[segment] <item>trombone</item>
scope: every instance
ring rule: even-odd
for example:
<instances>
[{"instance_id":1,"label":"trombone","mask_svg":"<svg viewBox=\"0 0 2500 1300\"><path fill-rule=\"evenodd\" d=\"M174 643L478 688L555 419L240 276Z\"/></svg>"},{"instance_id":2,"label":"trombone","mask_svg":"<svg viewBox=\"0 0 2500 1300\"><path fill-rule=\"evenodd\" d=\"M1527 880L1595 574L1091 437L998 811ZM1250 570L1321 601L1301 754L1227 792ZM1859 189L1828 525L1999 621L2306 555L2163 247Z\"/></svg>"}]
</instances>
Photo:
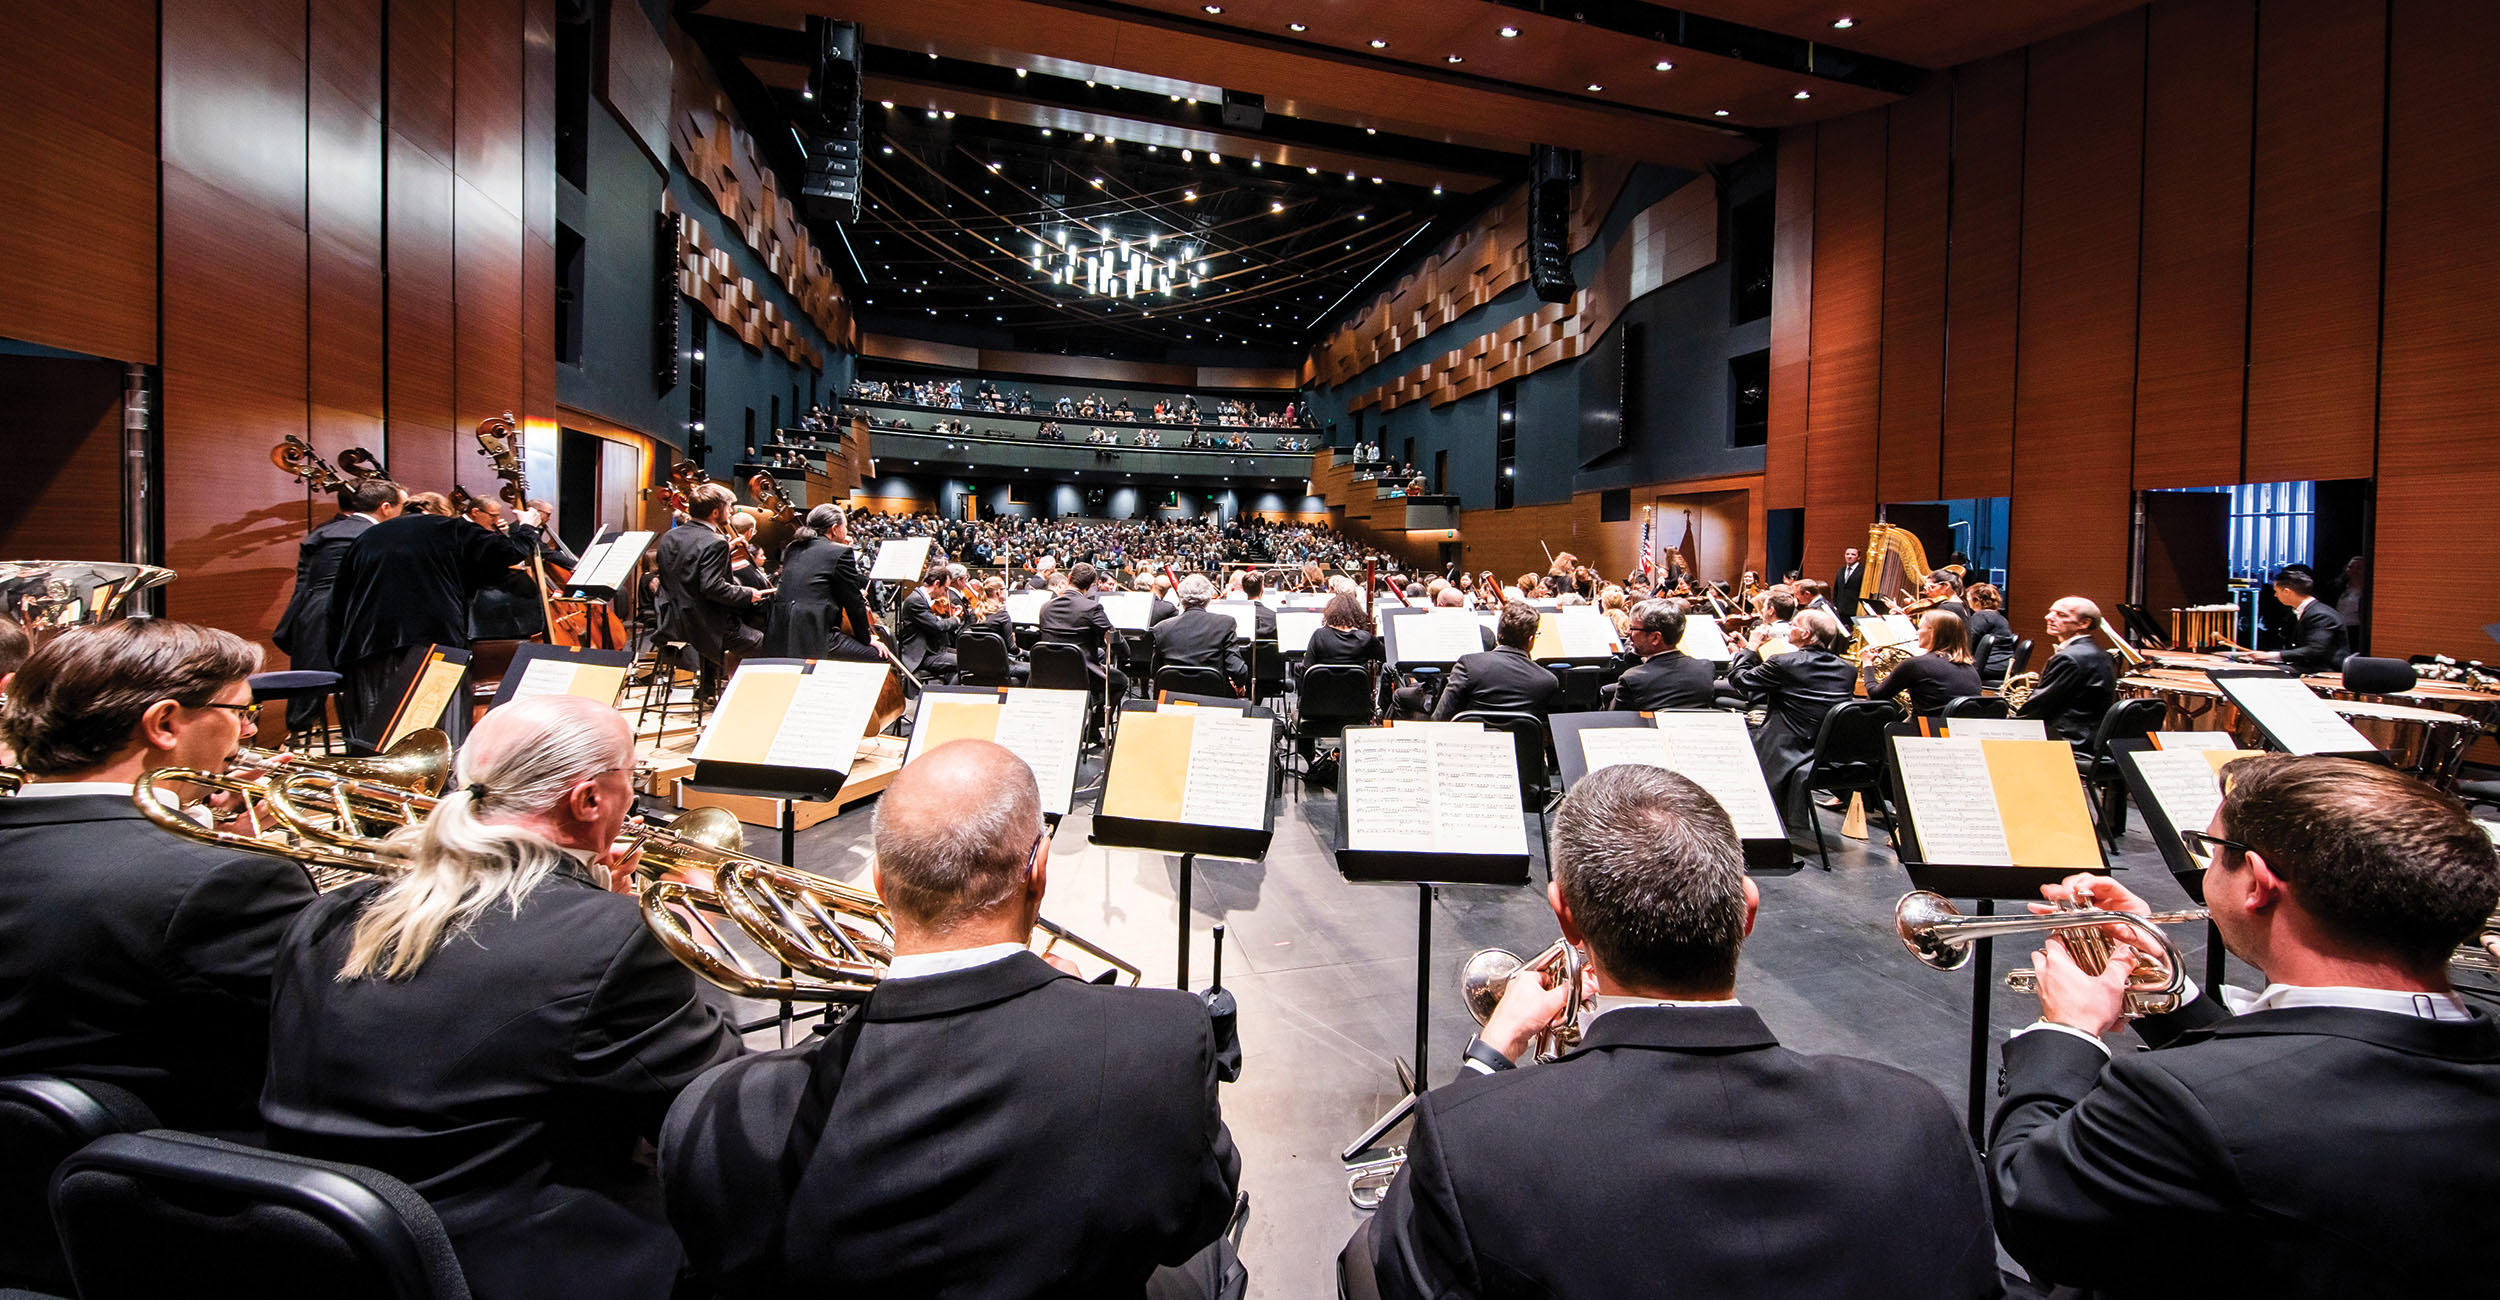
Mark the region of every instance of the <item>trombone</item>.
<instances>
[{"instance_id":1,"label":"trombone","mask_svg":"<svg viewBox=\"0 0 2500 1300\"><path fill-rule=\"evenodd\" d=\"M2205 921L2209 914L2201 907L2145 915L2062 905L2048 913L1979 917L1962 915L1947 898L1929 891L1912 891L1896 905L1896 930L1904 945L1922 963L1939 970L1958 970L1970 961L1972 944L1983 939L2021 934L2053 933L2087 974L2102 974L2113 952L2105 928L2117 925L2131 931L2140 955L2134 965L2124 1003L2127 1019L2173 1011L2184 1001L2187 983L2179 953L2161 926ZM2007 973L2006 987L2036 994L2036 974L2027 968Z\"/></svg>"}]
</instances>

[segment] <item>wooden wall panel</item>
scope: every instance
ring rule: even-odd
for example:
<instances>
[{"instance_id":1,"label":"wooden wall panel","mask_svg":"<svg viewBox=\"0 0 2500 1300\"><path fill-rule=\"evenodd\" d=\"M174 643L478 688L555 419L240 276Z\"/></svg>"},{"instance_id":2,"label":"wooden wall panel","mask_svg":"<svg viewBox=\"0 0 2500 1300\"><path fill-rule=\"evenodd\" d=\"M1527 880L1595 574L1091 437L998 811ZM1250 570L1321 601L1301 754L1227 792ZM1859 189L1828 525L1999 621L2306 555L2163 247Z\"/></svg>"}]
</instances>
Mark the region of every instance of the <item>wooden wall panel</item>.
<instances>
[{"instance_id":1,"label":"wooden wall panel","mask_svg":"<svg viewBox=\"0 0 2500 1300\"><path fill-rule=\"evenodd\" d=\"M386 348L383 251L382 0L343 0L311 6L311 75L307 80L307 173L308 297L310 434L315 447L328 457L351 445L381 453L384 447Z\"/></svg>"},{"instance_id":2,"label":"wooden wall panel","mask_svg":"<svg viewBox=\"0 0 2500 1300\"><path fill-rule=\"evenodd\" d=\"M455 421L454 374L454 180L449 166L394 129L387 133L388 193L389 463L393 477L414 490L448 491L453 484L451 434Z\"/></svg>"},{"instance_id":3,"label":"wooden wall panel","mask_svg":"<svg viewBox=\"0 0 2500 1300\"><path fill-rule=\"evenodd\" d=\"M2487 22L2489 8L2476 0L2409 0L2394 7L2390 40L2385 247L2385 348L2377 463L2376 542L2368 584L2374 653L2439 653L2490 660L2492 648L2479 627L2491 619L2487 599L2458 599L2460 574L2483 596L2500 564L2500 534L2488 517L2500 476L2500 320L2488 298L2500 279L2500 247L2490 236L2491 217L2500 203L2500 97L2478 42L2459 38Z\"/></svg>"},{"instance_id":4,"label":"wooden wall panel","mask_svg":"<svg viewBox=\"0 0 2500 1300\"><path fill-rule=\"evenodd\" d=\"M157 4L152 0L98 0L73 6L0 4L0 211L8 214L10 266L8 291L0 293L0 335L124 361L156 361L157 201Z\"/></svg>"},{"instance_id":5,"label":"wooden wall panel","mask_svg":"<svg viewBox=\"0 0 2500 1300\"><path fill-rule=\"evenodd\" d=\"M1947 497L2000 497L2010 492L2018 341L2016 329L2022 261L2026 55L2020 50L1958 69L1955 74L1951 208L1946 300L1950 310L1945 349L1946 382L1941 440L1941 492Z\"/></svg>"},{"instance_id":6,"label":"wooden wall panel","mask_svg":"<svg viewBox=\"0 0 2500 1300\"><path fill-rule=\"evenodd\" d=\"M517 220L523 213L524 110L525 74L523 13L520 0L458 0L456 17L457 53L455 76L455 173L481 196ZM510 255L518 261L517 237Z\"/></svg>"},{"instance_id":7,"label":"wooden wall panel","mask_svg":"<svg viewBox=\"0 0 2500 1300\"><path fill-rule=\"evenodd\" d=\"M2131 456L2138 265L2145 21L2141 10L2073 35L2031 46L2025 153L2023 252L2009 571L2017 627L2029 621L2045 603L2066 594L2084 594L2109 609L2126 596L2131 507Z\"/></svg>"},{"instance_id":8,"label":"wooden wall panel","mask_svg":"<svg viewBox=\"0 0 2500 1300\"><path fill-rule=\"evenodd\" d=\"M456 164L456 141L455 76L457 60L455 0L388 0L388 123L392 131L448 168Z\"/></svg>"},{"instance_id":9,"label":"wooden wall panel","mask_svg":"<svg viewBox=\"0 0 2500 1300\"><path fill-rule=\"evenodd\" d=\"M1818 134L1815 188L1816 203L1806 478L1807 521L1803 555L1808 568L1818 568L1860 538L1875 515L1876 442L1883 310L1886 115L1869 112L1822 124Z\"/></svg>"},{"instance_id":10,"label":"wooden wall panel","mask_svg":"<svg viewBox=\"0 0 2500 1300\"><path fill-rule=\"evenodd\" d=\"M2368 475L2376 401L2385 9L2348 0L2266 0L2259 21L2251 266L2247 432L2243 479L2249 483ZM2489 120L2459 131L2500 129Z\"/></svg>"},{"instance_id":11,"label":"wooden wall panel","mask_svg":"<svg viewBox=\"0 0 2500 1300\"><path fill-rule=\"evenodd\" d=\"M2254 0L2210 0L2206 3L2158 5L2149 10L2140 319L2133 482L2143 488L2212 486L2239 482L2248 317L2247 258L2256 7Z\"/></svg>"},{"instance_id":12,"label":"wooden wall panel","mask_svg":"<svg viewBox=\"0 0 2500 1300\"><path fill-rule=\"evenodd\" d=\"M521 221L462 178L454 181L457 224L455 402L451 453L460 485L481 496L491 495L499 485L490 463L478 453L472 433L479 422L501 413L519 414L524 405L522 362L524 253Z\"/></svg>"},{"instance_id":13,"label":"wooden wall panel","mask_svg":"<svg viewBox=\"0 0 2500 1300\"><path fill-rule=\"evenodd\" d=\"M554 136L555 29L554 0L522 0L524 83L522 146L523 158L523 220L522 387L523 419L547 426L556 422Z\"/></svg>"},{"instance_id":14,"label":"wooden wall panel","mask_svg":"<svg viewBox=\"0 0 2500 1300\"><path fill-rule=\"evenodd\" d=\"M1798 509L1805 505L1814 222L1814 170L1817 128L1806 126L1783 130L1777 142L1772 309L1770 329L1765 477L1767 509Z\"/></svg>"},{"instance_id":15,"label":"wooden wall panel","mask_svg":"<svg viewBox=\"0 0 2500 1300\"><path fill-rule=\"evenodd\" d=\"M1939 497L1945 336L1952 94L1950 80L1938 79L1918 95L1888 108L1877 501L1923 501Z\"/></svg>"},{"instance_id":16,"label":"wooden wall panel","mask_svg":"<svg viewBox=\"0 0 2500 1300\"><path fill-rule=\"evenodd\" d=\"M116 362L0 354L0 412L5 410L12 439L10 473L0 477L0 556L117 559L122 556L121 481L122 366Z\"/></svg>"}]
</instances>

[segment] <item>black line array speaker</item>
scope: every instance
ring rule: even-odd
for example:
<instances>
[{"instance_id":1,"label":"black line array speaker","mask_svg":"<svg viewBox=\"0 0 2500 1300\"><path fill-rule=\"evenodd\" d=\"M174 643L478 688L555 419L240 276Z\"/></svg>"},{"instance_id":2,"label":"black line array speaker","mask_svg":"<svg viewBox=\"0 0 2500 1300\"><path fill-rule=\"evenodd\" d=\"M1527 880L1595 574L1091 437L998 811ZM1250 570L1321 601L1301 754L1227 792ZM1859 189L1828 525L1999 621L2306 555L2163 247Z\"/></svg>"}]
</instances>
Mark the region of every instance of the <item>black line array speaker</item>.
<instances>
[{"instance_id":1,"label":"black line array speaker","mask_svg":"<svg viewBox=\"0 0 2500 1300\"><path fill-rule=\"evenodd\" d=\"M1221 122L1225 127L1240 130L1261 130L1264 123L1264 96L1259 94L1226 89L1222 91L1221 108Z\"/></svg>"},{"instance_id":2,"label":"black line array speaker","mask_svg":"<svg viewBox=\"0 0 2500 1300\"><path fill-rule=\"evenodd\" d=\"M1578 160L1577 151L1536 144L1532 149L1528 201L1528 253L1531 284L1537 297L1546 303L1569 302L1577 287L1570 265L1569 222Z\"/></svg>"},{"instance_id":3,"label":"black line array speaker","mask_svg":"<svg viewBox=\"0 0 2500 1300\"><path fill-rule=\"evenodd\" d=\"M809 16L807 30L814 56L803 96L806 111L800 114L806 162L798 193L807 216L844 222L858 218L861 200L864 122L857 24Z\"/></svg>"},{"instance_id":4,"label":"black line array speaker","mask_svg":"<svg viewBox=\"0 0 2500 1300\"><path fill-rule=\"evenodd\" d=\"M655 388L658 394L666 394L679 384L681 351L679 341L682 331L682 300L679 260L684 216L678 212L657 212L654 245L654 306L652 346Z\"/></svg>"}]
</instances>

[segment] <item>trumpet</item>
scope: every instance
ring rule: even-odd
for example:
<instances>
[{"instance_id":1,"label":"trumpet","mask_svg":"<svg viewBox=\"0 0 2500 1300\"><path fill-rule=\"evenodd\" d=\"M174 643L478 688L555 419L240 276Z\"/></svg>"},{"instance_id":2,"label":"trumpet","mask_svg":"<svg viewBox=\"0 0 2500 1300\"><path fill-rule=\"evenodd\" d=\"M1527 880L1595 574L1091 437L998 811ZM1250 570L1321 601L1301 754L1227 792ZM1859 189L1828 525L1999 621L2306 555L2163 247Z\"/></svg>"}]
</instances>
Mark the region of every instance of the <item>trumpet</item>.
<instances>
[{"instance_id":1,"label":"trumpet","mask_svg":"<svg viewBox=\"0 0 2500 1300\"><path fill-rule=\"evenodd\" d=\"M2185 998L2187 983L2181 956L2161 926L2206 921L2205 909L2188 909L2144 915L2060 905L2057 911L2008 916L1964 917L1945 897L1925 890L1904 895L1896 907L1896 929L1904 945L1920 961L1938 970L1958 970L1970 961L1972 944L1978 940L2020 934L2053 933L2087 973L2102 974L2112 953L2104 928L2117 925L2132 932L2140 953L2159 953L2158 958L2140 955L2131 972L2124 1012L2129 1019L2176 1010ZM2006 987L2036 994L2036 974L2028 969L2016 969L2006 975Z\"/></svg>"}]
</instances>

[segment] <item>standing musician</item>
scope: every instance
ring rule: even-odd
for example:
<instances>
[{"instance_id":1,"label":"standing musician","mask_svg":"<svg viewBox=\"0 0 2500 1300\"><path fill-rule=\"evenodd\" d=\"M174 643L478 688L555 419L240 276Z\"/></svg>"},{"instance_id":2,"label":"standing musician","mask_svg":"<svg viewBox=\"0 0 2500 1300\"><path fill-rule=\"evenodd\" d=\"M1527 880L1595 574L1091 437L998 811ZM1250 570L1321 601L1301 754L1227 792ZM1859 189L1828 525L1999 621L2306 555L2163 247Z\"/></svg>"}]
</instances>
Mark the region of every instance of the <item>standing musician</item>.
<instances>
[{"instance_id":1,"label":"standing musician","mask_svg":"<svg viewBox=\"0 0 2500 1300\"><path fill-rule=\"evenodd\" d=\"M1372 1222L1353 1236L1339 1262L1348 1297L1394 1299L1612 1300L1626 1295L1833 1296L1944 1300L2001 1294L1981 1175L1953 1107L1931 1084L1885 1064L1788 1050L1736 993L1739 953L1760 903L1730 820L1714 799L1687 778L1652 766L1618 765L1587 775L1556 812L1550 904L1566 941L1585 950L1596 993L1580 1044L1554 1063L1512 1068L1536 1035L1560 1019L1577 981L1547 989L1536 972L1513 978L1468 1056L1462 1079L1419 1097L1405 1162Z\"/></svg>"},{"instance_id":2,"label":"standing musician","mask_svg":"<svg viewBox=\"0 0 2500 1300\"><path fill-rule=\"evenodd\" d=\"M2349 636L2344 621L2335 609L2316 597L2314 576L2306 568L2288 567L2279 570L2270 581L2275 595L2295 616L2294 642L2281 651L2255 652L2246 657L2258 662L2277 662L2300 674L2338 671L2350 654Z\"/></svg>"},{"instance_id":3,"label":"standing musician","mask_svg":"<svg viewBox=\"0 0 2500 1300\"><path fill-rule=\"evenodd\" d=\"M1610 709L1644 711L1716 708L1716 663L1686 655L1679 648L1689 618L1683 601L1670 598L1646 601L1630 610L1625 638L1639 662L1622 673L1612 687Z\"/></svg>"},{"instance_id":4,"label":"standing musician","mask_svg":"<svg viewBox=\"0 0 2500 1300\"><path fill-rule=\"evenodd\" d=\"M843 1027L805 1047L748 1058L701 1078L671 1112L660 1149L669 1212L701 1281L724 1300L835 1294L938 1297L1072 1297L1211 1296L1242 1281L1222 1234L1235 1211L1239 1161L1217 1101L1217 1084L1238 1061L1236 1044L1217 1035L1206 1005L1184 992L1089 985L1026 950L1045 893L1052 849L1032 772L1010 752L984 740L953 740L908 764L884 793L874 823L874 884L895 922L894 957L887 976Z\"/></svg>"},{"instance_id":5,"label":"standing musician","mask_svg":"<svg viewBox=\"0 0 2500 1300\"><path fill-rule=\"evenodd\" d=\"M733 577L726 519L734 498L727 486L704 482L693 489L688 502L689 521L664 533L656 547L655 566L658 572L657 633L661 639L686 645L696 661L699 697L707 701L716 696L729 656L744 656L762 644L762 631L743 622L743 616L771 598L772 589L744 586Z\"/></svg>"},{"instance_id":6,"label":"standing musician","mask_svg":"<svg viewBox=\"0 0 2500 1300\"><path fill-rule=\"evenodd\" d=\"M293 862L196 843L150 824L133 803L133 784L145 771L172 766L224 772L257 716L247 679L260 663L258 648L228 632L164 620L129 620L65 632L35 653L11 679L0 731L29 778L18 796L0 800L0 1076L38 1072L116 1085L137 1095L167 1125L237 1132L254 1128L267 1055L269 978L285 926L315 895L306 873Z\"/></svg>"},{"instance_id":7,"label":"standing musician","mask_svg":"<svg viewBox=\"0 0 2500 1300\"><path fill-rule=\"evenodd\" d=\"M921 584L906 595L901 608L899 642L904 666L914 673L931 678L950 676L957 666L952 643L964 624L957 614L949 569L943 562L933 562L925 569Z\"/></svg>"},{"instance_id":8,"label":"standing musician","mask_svg":"<svg viewBox=\"0 0 2500 1300\"><path fill-rule=\"evenodd\" d=\"M528 515L504 528L471 516L405 512L363 530L340 562L331 600L330 658L347 679L340 700L341 722L352 734L387 714L393 704L386 696L392 674L410 649L432 644L467 647L473 597L502 582L536 548L536 520ZM456 739L466 727L466 707L449 710L450 731Z\"/></svg>"},{"instance_id":9,"label":"standing musician","mask_svg":"<svg viewBox=\"0 0 2500 1300\"><path fill-rule=\"evenodd\" d=\"M2087 744L2105 713L2115 701L2115 672L2106 653L2091 637L2102 616L2095 603L2077 595L2055 601L2045 618L2046 632L2057 643L2036 687L2017 716L2045 720L2053 732L2078 745Z\"/></svg>"},{"instance_id":10,"label":"standing musician","mask_svg":"<svg viewBox=\"0 0 2500 1300\"><path fill-rule=\"evenodd\" d=\"M1839 621L1828 614L1812 610L1795 613L1785 632L1791 651L1766 658L1760 653L1773 634L1768 627L1757 627L1749 636L1748 648L1734 657L1729 675L1730 684L1767 713L1754 739L1766 780L1789 828L1802 827L1810 814L1805 778L1825 715L1857 693L1857 672L1837 653L1847 641Z\"/></svg>"},{"instance_id":11,"label":"standing musician","mask_svg":"<svg viewBox=\"0 0 2500 1300\"><path fill-rule=\"evenodd\" d=\"M400 514L406 492L397 484L379 477L348 480L337 488L340 515L312 529L300 545L295 586L288 605L271 638L296 669L329 670L336 668L330 656L330 608L336 575L348 548L366 529ZM294 735L320 727L327 701L319 695L288 702L287 730Z\"/></svg>"},{"instance_id":12,"label":"standing musician","mask_svg":"<svg viewBox=\"0 0 2500 1300\"><path fill-rule=\"evenodd\" d=\"M546 519L527 506L506 515L503 502L493 497L467 499L466 517L484 528L507 534L524 550L521 564L503 571L472 594L468 624L469 641L542 639L547 631L546 611L532 558L540 554Z\"/></svg>"},{"instance_id":13,"label":"standing musician","mask_svg":"<svg viewBox=\"0 0 2500 1300\"><path fill-rule=\"evenodd\" d=\"M2454 800L2395 770L2346 759L2271 754L2241 759L2226 770L2226 796L2199 842L2205 902L2227 948L2265 973L2263 993L2196 989L2178 1011L2133 1022L2153 1051L2111 1054L2100 1039L2119 1028L2132 951L2120 948L2103 976L2086 976L2059 942L2034 952L2043 1019L2007 1042L1989 1157L2002 1242L2038 1283L2089 1288L2106 1296L2317 1297L2490 1294L2489 1211L2500 1202L2500 1028L2452 992L2448 961L2490 915L2500 884L2493 843ZM2147 904L2107 876L2080 875L2043 891L2050 899L2142 914Z\"/></svg>"},{"instance_id":14,"label":"standing musician","mask_svg":"<svg viewBox=\"0 0 2500 1300\"><path fill-rule=\"evenodd\" d=\"M829 504L813 507L783 554L779 584L774 590L760 653L766 657L864 659L885 654L882 645L870 639L870 619L865 597L867 579L849 535L844 509Z\"/></svg>"},{"instance_id":15,"label":"standing musician","mask_svg":"<svg viewBox=\"0 0 2500 1300\"><path fill-rule=\"evenodd\" d=\"M290 927L274 977L264 1117L277 1150L377 1168L408 1183L433 1204L478 1300L665 1300L683 1256L667 1227L653 1170L636 1145L655 1136L669 1104L699 1073L740 1053L735 1033L649 931L634 900L610 891L611 847L633 801L631 729L618 711L582 697L542 696L492 710L461 749L454 784L425 820L393 836L405 865L388 877L325 894Z\"/></svg>"},{"instance_id":16,"label":"standing musician","mask_svg":"<svg viewBox=\"0 0 2500 1300\"><path fill-rule=\"evenodd\" d=\"M1981 678L1970 656L1968 641L1961 617L1940 605L1919 615L1917 653L1901 663L1867 694L1870 699L1887 700L1904 691L1909 694L1911 714L1936 715L1955 699L1982 694Z\"/></svg>"},{"instance_id":17,"label":"standing musician","mask_svg":"<svg viewBox=\"0 0 2500 1300\"><path fill-rule=\"evenodd\" d=\"M1830 597L1844 621L1859 615L1865 574L1859 549L1855 547L1845 548L1842 563L1831 584ZM1752 575L1748 573L1749 587Z\"/></svg>"}]
</instances>

